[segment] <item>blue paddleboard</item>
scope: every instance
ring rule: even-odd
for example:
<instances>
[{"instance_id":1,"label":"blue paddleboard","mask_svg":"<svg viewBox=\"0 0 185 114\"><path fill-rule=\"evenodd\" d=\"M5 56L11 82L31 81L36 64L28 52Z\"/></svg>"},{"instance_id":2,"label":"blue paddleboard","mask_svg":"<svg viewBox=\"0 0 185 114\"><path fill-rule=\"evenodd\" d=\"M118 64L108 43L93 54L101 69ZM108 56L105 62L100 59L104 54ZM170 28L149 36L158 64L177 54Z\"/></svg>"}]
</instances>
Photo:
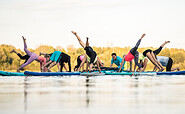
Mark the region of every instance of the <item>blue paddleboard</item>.
<instances>
[{"instance_id":1,"label":"blue paddleboard","mask_svg":"<svg viewBox=\"0 0 185 114\"><path fill-rule=\"evenodd\" d=\"M24 73L25 75L34 76L63 76L76 75L80 75L80 72L35 72L25 71Z\"/></svg>"},{"instance_id":2,"label":"blue paddleboard","mask_svg":"<svg viewBox=\"0 0 185 114\"><path fill-rule=\"evenodd\" d=\"M12 72L4 71L0 71L0 75L5 76L25 76L24 72Z\"/></svg>"}]
</instances>

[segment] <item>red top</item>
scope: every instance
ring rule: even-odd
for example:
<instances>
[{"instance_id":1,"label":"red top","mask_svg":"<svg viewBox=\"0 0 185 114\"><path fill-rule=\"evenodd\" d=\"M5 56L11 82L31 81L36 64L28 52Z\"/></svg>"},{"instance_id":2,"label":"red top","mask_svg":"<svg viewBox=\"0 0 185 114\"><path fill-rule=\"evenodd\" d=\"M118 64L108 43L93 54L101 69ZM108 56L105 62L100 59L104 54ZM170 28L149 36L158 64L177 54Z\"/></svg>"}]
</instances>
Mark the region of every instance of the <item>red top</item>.
<instances>
[{"instance_id":1,"label":"red top","mask_svg":"<svg viewBox=\"0 0 185 114\"><path fill-rule=\"evenodd\" d=\"M129 50L129 52L125 57L125 61L129 61L129 62L133 60L134 58L134 57L130 52Z\"/></svg>"}]
</instances>

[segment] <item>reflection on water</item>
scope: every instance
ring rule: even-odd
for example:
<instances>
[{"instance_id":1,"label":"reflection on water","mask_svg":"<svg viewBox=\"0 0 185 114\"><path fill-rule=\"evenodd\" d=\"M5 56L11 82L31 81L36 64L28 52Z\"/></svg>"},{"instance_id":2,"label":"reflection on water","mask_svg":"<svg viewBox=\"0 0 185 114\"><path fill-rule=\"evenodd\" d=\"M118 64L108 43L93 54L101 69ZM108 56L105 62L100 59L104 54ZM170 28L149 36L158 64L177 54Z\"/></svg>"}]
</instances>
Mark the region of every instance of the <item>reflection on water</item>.
<instances>
[{"instance_id":1,"label":"reflection on water","mask_svg":"<svg viewBox=\"0 0 185 114\"><path fill-rule=\"evenodd\" d=\"M125 76L112 76L90 77L74 76L66 77L0 77L0 114L31 114L35 113L39 114L43 113L47 114L51 113L78 114L114 114L124 114L122 113L131 114L149 114L185 114L185 76L160 76L162 77L148 76L135 77Z\"/></svg>"}]
</instances>

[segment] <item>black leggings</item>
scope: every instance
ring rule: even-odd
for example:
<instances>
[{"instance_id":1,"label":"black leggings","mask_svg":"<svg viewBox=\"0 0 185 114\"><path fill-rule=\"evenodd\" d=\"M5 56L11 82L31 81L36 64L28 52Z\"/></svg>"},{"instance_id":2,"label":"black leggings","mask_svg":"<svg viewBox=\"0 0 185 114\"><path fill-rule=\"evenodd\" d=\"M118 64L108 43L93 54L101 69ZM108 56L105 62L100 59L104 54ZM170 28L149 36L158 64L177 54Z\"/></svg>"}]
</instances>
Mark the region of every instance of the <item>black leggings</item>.
<instances>
[{"instance_id":1,"label":"black leggings","mask_svg":"<svg viewBox=\"0 0 185 114\"><path fill-rule=\"evenodd\" d=\"M143 52L143 56L147 57L146 56L146 55L149 51L151 54L152 50L150 49L148 49Z\"/></svg>"},{"instance_id":2,"label":"black leggings","mask_svg":"<svg viewBox=\"0 0 185 114\"><path fill-rule=\"evenodd\" d=\"M160 45L160 47L152 52L156 55L157 55L161 52L162 48Z\"/></svg>"},{"instance_id":3,"label":"black leggings","mask_svg":"<svg viewBox=\"0 0 185 114\"><path fill-rule=\"evenodd\" d=\"M70 56L69 58L68 56L67 61L63 59L61 59L60 63L61 67L60 71L61 73L64 65L64 63L68 63L69 68L69 72L71 72L71 65Z\"/></svg>"},{"instance_id":4,"label":"black leggings","mask_svg":"<svg viewBox=\"0 0 185 114\"><path fill-rule=\"evenodd\" d=\"M152 52L156 55L157 55L161 52L162 48L160 45L160 47ZM147 57L146 56L146 55L149 51L151 54L152 50L150 49L148 49L143 52L143 56Z\"/></svg>"},{"instance_id":5,"label":"black leggings","mask_svg":"<svg viewBox=\"0 0 185 114\"><path fill-rule=\"evenodd\" d=\"M82 55L79 55L77 59L77 66L76 64L75 69L80 67L80 65L82 61L80 60L80 56Z\"/></svg>"},{"instance_id":6,"label":"black leggings","mask_svg":"<svg viewBox=\"0 0 185 114\"><path fill-rule=\"evenodd\" d=\"M85 47L84 51L85 50L86 50L86 54L90 57L90 64L93 64L95 60L97 55L95 51L89 46L90 47Z\"/></svg>"},{"instance_id":7,"label":"black leggings","mask_svg":"<svg viewBox=\"0 0 185 114\"><path fill-rule=\"evenodd\" d=\"M166 67L166 71L171 71L171 69L173 64L173 60L169 57L169 59L168 63Z\"/></svg>"},{"instance_id":8,"label":"black leggings","mask_svg":"<svg viewBox=\"0 0 185 114\"><path fill-rule=\"evenodd\" d=\"M138 41L135 46L135 47L130 50L130 52L134 57L135 64L140 68L142 68L142 66L138 63L139 57L139 52L137 50L140 44L141 40L142 39L138 40Z\"/></svg>"}]
</instances>

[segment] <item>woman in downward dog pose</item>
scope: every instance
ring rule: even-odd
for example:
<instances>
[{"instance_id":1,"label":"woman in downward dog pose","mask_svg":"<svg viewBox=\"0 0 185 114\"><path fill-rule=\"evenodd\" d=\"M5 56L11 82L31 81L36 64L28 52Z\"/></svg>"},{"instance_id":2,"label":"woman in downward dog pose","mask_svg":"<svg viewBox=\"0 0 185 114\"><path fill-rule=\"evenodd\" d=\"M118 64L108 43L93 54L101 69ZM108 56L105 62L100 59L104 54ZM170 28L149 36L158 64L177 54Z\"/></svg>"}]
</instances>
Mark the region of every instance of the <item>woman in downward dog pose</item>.
<instances>
[{"instance_id":1,"label":"woman in downward dog pose","mask_svg":"<svg viewBox=\"0 0 185 114\"><path fill-rule=\"evenodd\" d=\"M79 55L77 58L77 64L74 68L74 71L77 71L81 64L85 56L86 55ZM82 72L84 69L84 64L82 67Z\"/></svg>"},{"instance_id":2,"label":"woman in downward dog pose","mask_svg":"<svg viewBox=\"0 0 185 114\"><path fill-rule=\"evenodd\" d=\"M152 50L149 49L145 50L143 53L140 54L139 59L140 60L140 63L142 65L143 71L145 71L146 67L147 67L148 59L147 57L147 53L150 52L150 55L153 57L151 53L152 52ZM153 54L156 56L161 52L162 49L167 43L170 43L170 41L165 41L159 48L153 51ZM153 59L154 62L154 59L156 59L156 57ZM152 62L152 59L151 59ZM149 55L149 54L148 54ZM153 63L153 62L152 63Z\"/></svg>"},{"instance_id":3,"label":"woman in downward dog pose","mask_svg":"<svg viewBox=\"0 0 185 114\"><path fill-rule=\"evenodd\" d=\"M159 70L157 71L163 71L164 69L161 63L157 60L156 55L158 55L161 51L164 46L168 43L170 43L170 41L165 41L157 50L153 51L150 49L145 50L140 56L140 58L144 58L147 57ZM147 63L146 65L146 62L144 67L146 67Z\"/></svg>"},{"instance_id":4,"label":"woman in downward dog pose","mask_svg":"<svg viewBox=\"0 0 185 114\"><path fill-rule=\"evenodd\" d=\"M26 39L22 36L24 44L24 51L28 54L26 55L30 56L26 63L22 64L17 70L17 72L20 72L20 69L28 65L34 61L35 60L39 62L40 62L40 66L42 69L43 64L44 66L46 62L46 58L39 56L35 53L31 52L27 49Z\"/></svg>"},{"instance_id":5,"label":"woman in downward dog pose","mask_svg":"<svg viewBox=\"0 0 185 114\"><path fill-rule=\"evenodd\" d=\"M90 62L87 63L87 68L89 65L89 69L90 73L93 66L93 64L97 64L99 71L100 74L101 72L101 70L99 64L101 64L101 66L105 66L101 63L100 62L99 57L98 59L96 52L92 49L93 48L89 46L88 38L89 39L88 37L85 45L84 43L83 43L80 38L77 34L76 32L72 31L71 31L77 38L80 44L84 49L86 51L86 55L83 60L79 68L78 67L78 72L82 66L85 62L86 60Z\"/></svg>"},{"instance_id":6,"label":"woman in downward dog pose","mask_svg":"<svg viewBox=\"0 0 185 114\"><path fill-rule=\"evenodd\" d=\"M138 63L139 56L139 52L137 50L143 37L146 35L144 33L136 44L135 47L131 49L127 55L123 55L123 60L122 58L121 66L119 70L120 73L121 71L121 69L123 65L125 62L125 61L129 61L130 63L130 71L132 71L132 62L133 58L135 62L134 72L136 68L136 64L139 68L139 72L143 71L142 70L142 66Z\"/></svg>"}]
</instances>

